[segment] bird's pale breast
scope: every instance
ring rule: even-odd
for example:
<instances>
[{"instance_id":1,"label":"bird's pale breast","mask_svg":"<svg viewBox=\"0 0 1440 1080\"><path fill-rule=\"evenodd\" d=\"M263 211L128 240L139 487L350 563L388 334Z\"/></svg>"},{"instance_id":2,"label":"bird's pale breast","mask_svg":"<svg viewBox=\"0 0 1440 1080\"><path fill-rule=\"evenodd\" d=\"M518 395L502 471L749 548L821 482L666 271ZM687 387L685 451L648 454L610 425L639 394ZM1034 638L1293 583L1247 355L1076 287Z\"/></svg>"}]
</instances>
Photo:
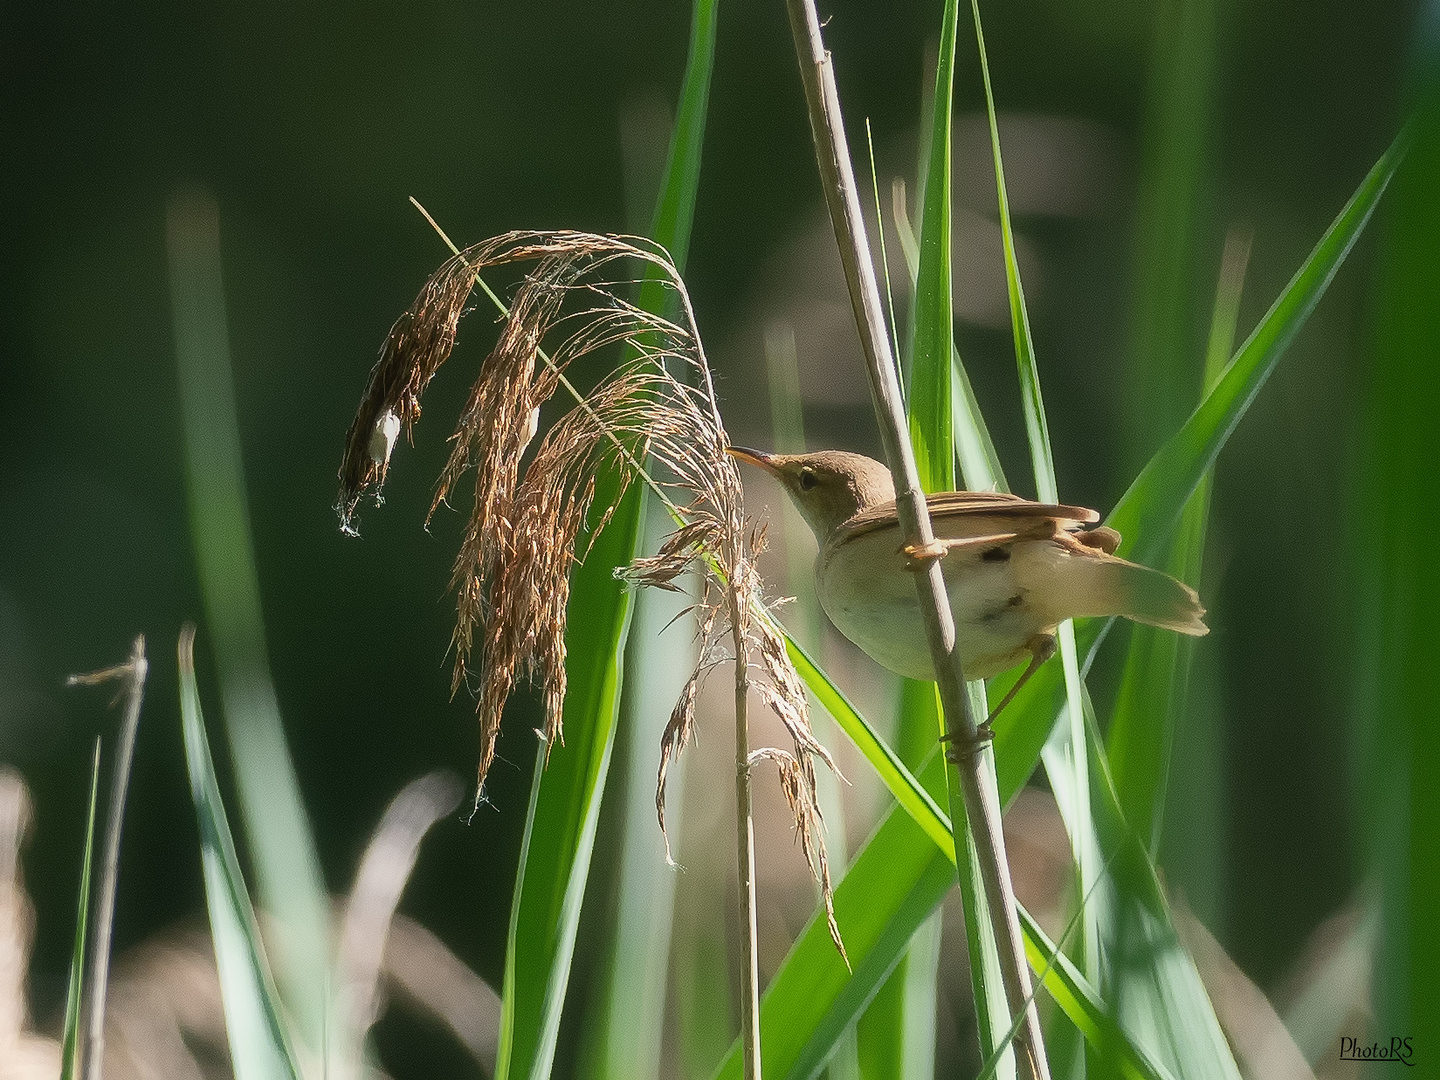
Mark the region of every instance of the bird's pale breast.
<instances>
[{"instance_id":1,"label":"bird's pale breast","mask_svg":"<svg viewBox=\"0 0 1440 1080\"><path fill-rule=\"evenodd\" d=\"M899 528L884 528L853 537L838 536L818 553L815 580L820 603L840 631L881 665L908 678L934 679L924 622L920 615L914 576L899 550ZM1046 612L1030 598L1038 563L1046 561L1038 548L1055 546L1048 540L1030 540L953 550L941 561L956 626L962 668L967 678L989 678L1028 658L1027 644L1035 634L1048 629ZM1003 533L1011 526L1002 518L980 517L965 522L966 534L981 536Z\"/></svg>"}]
</instances>

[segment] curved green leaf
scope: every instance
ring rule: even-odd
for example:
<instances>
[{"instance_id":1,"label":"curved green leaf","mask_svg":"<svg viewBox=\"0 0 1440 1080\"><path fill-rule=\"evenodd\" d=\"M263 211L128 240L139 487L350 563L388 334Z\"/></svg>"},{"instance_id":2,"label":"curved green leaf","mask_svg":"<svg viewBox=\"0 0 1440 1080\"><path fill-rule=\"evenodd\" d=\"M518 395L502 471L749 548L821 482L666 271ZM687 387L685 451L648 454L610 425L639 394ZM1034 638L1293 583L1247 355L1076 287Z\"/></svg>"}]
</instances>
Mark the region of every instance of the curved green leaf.
<instances>
[{"instance_id":1,"label":"curved green leaf","mask_svg":"<svg viewBox=\"0 0 1440 1080\"><path fill-rule=\"evenodd\" d=\"M222 274L218 208L209 194L194 192L173 196L167 209L167 251L183 429L190 533L219 680L224 728L230 749L239 808L262 907L275 917L273 946L279 980L299 1038L310 1053L319 1054L325 1046L331 966L329 897L285 734L270 672L241 451Z\"/></svg>"},{"instance_id":2,"label":"curved green leaf","mask_svg":"<svg viewBox=\"0 0 1440 1080\"><path fill-rule=\"evenodd\" d=\"M914 777L895 752L870 725L829 677L801 647L786 634L786 650L806 686L866 758L893 796L937 846L944 847L953 843L949 820L930 793Z\"/></svg>"},{"instance_id":3,"label":"curved green leaf","mask_svg":"<svg viewBox=\"0 0 1440 1080\"><path fill-rule=\"evenodd\" d=\"M1323 294L1368 221L1403 155L1409 134L1402 132L1373 168L1225 370L1216 386L1175 435L1157 452L1115 506L1105 523L1122 533L1121 554L1136 561L1153 563L1172 535L1181 511L1293 338ZM1047 665L1025 686L995 724L997 766L1002 801L1012 798L1033 772L1059 707L1060 676ZM1076 627L1077 646L1084 671L1108 629L1108 621L1086 620ZM1007 684L997 679L996 689Z\"/></svg>"},{"instance_id":4,"label":"curved green leaf","mask_svg":"<svg viewBox=\"0 0 1440 1080\"><path fill-rule=\"evenodd\" d=\"M1145 844L1124 819L1094 721L1093 708L1087 694L1083 701L1091 772L1089 778L1099 844L1108 857L1116 890L1114 931L1119 941L1111 941L1110 950L1138 961L1124 968L1125 995L1120 998L1121 1020L1139 1011L1132 1034L1145 1041L1180 1077L1205 1077L1214 1080L1240 1080L1240 1073L1195 964L1175 931L1164 889ZM1102 1043L1102 1052L1113 1057L1114 1048Z\"/></svg>"},{"instance_id":5,"label":"curved green leaf","mask_svg":"<svg viewBox=\"0 0 1440 1080\"><path fill-rule=\"evenodd\" d=\"M985 96L1013 337L1027 436L1038 497L1043 502L1060 502L1046 415L1011 223L996 111L978 1L970 0ZM1056 738L1045 751L1046 770L1070 837L1081 896L1091 896L1101 858L1093 839L1087 777L1088 769L1080 699L1082 687L1074 626L1068 619L1057 628L1069 728L1069 743ZM1085 906L1079 944L1087 972L1093 979L1099 976L1098 916L1095 906Z\"/></svg>"},{"instance_id":6,"label":"curved green leaf","mask_svg":"<svg viewBox=\"0 0 1440 1080\"><path fill-rule=\"evenodd\" d=\"M914 299L914 333L908 413L909 431L921 484L926 493L955 489L954 390L952 357L956 357L952 286L952 149L953 91L959 0L947 0L943 13L934 93L930 113L931 130L919 236L919 252ZM946 784L951 822L959 828L950 840L958 861L963 915L980 1054L988 1058L1008 1023L1009 1009L983 878L972 854L974 848L958 771L947 769ZM945 718L931 686L909 685L904 689L901 714L901 745L925 745L962 722L960 717ZM983 689L970 688L971 707L978 716L984 715ZM981 768L993 772L993 759L986 753ZM933 1000L914 1005L933 1015ZM938 948L938 934L928 934L928 948ZM969 383L961 383L962 401Z\"/></svg>"},{"instance_id":7,"label":"curved green leaf","mask_svg":"<svg viewBox=\"0 0 1440 1080\"><path fill-rule=\"evenodd\" d=\"M281 1016L282 1012L251 902L242 875L215 774L196 685L193 658L194 629L187 626L179 641L179 686L185 754L201 839L201 856L209 917L220 981L232 1067L237 1080L299 1080L300 1074Z\"/></svg>"},{"instance_id":8,"label":"curved green leaf","mask_svg":"<svg viewBox=\"0 0 1440 1080\"><path fill-rule=\"evenodd\" d=\"M567 692L564 705L565 745L555 748L546 768L546 746L539 747L512 909L502 993L503 1006L495 1077L544 1079L550 1073L611 750L620 689L623 648L632 596L614 576L614 567L627 564L635 556L644 503L642 488L633 484L573 576L567 624ZM596 499L614 499L614 480L598 484Z\"/></svg>"},{"instance_id":9,"label":"curved green leaf","mask_svg":"<svg viewBox=\"0 0 1440 1080\"><path fill-rule=\"evenodd\" d=\"M1152 561L1167 541L1185 504L1335 276L1368 221L1405 153L1409 140L1409 129L1401 132L1371 170L1224 371L1218 382L1181 428L1148 462L1105 521L1123 535L1120 553L1139 562Z\"/></svg>"}]
</instances>

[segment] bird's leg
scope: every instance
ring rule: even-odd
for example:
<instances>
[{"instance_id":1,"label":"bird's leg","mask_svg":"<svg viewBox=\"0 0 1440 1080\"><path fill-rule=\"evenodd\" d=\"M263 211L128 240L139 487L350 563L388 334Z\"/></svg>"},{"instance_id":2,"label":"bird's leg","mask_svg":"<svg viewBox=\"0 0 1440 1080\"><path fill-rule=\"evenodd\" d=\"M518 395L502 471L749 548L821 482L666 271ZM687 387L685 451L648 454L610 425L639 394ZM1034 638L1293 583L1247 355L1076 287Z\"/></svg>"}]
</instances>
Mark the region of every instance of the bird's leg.
<instances>
[{"instance_id":1,"label":"bird's leg","mask_svg":"<svg viewBox=\"0 0 1440 1080\"><path fill-rule=\"evenodd\" d=\"M941 737L941 741L948 741L952 744L947 750L947 759L956 764L973 757L980 749L994 741L993 722L1044 662L1055 654L1058 645L1053 634L1037 634L1025 644L1031 654L1031 660L1021 676L983 721L977 725L975 736L968 746L963 748L952 732Z\"/></svg>"},{"instance_id":2,"label":"bird's leg","mask_svg":"<svg viewBox=\"0 0 1440 1080\"><path fill-rule=\"evenodd\" d=\"M1054 634L1037 634L1028 641L1026 645L1031 654L1031 659L1026 669L1002 699L990 712L982 726L988 729L999 714L1005 708L1045 661L1053 657L1057 649L1057 642Z\"/></svg>"}]
</instances>

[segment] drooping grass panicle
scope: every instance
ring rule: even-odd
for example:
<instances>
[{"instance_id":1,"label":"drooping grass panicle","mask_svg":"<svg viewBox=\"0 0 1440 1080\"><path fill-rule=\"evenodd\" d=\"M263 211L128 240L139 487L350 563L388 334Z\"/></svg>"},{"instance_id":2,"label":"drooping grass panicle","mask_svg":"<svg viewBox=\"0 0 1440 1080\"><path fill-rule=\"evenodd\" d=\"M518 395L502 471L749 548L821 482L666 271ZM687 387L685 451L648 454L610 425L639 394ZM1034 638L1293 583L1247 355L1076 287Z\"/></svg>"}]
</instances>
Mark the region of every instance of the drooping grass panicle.
<instances>
[{"instance_id":1,"label":"drooping grass panicle","mask_svg":"<svg viewBox=\"0 0 1440 1080\"><path fill-rule=\"evenodd\" d=\"M849 962L834 914L827 853L823 835L823 823L814 794L815 780L812 761L809 755L796 756L780 748L766 747L753 751L750 755L751 766L762 761L770 761L776 765L781 789L794 817L796 836L803 850L812 874L820 884L830 936L848 967Z\"/></svg>"},{"instance_id":2,"label":"drooping grass panicle","mask_svg":"<svg viewBox=\"0 0 1440 1080\"><path fill-rule=\"evenodd\" d=\"M676 590L679 576L697 573L699 659L664 732L657 781L657 808L662 830L667 769L694 734L696 700L707 673L733 656L737 641L759 677L747 680L787 727L794 752L757 751L776 763L812 869L822 885L832 928L829 881L815 790L814 756L830 759L811 732L806 695L772 620L762 616L762 585L753 560L764 538L745 518L741 488L685 285L664 250L644 239L561 231L511 232L465 249L441 266L390 330L347 438L337 507L343 530L354 532L360 499L381 494L397 433L419 419L421 394L450 353L477 274L500 265L527 264L493 348L484 360L451 438L451 453L436 485L430 513L449 500L466 474L473 471L473 501L451 579L457 603L452 692L473 679L481 732L479 782L482 786L494 756L504 704L517 683L530 681L543 692L545 752L562 738L570 570L583 559L629 485L640 477L662 494L679 525L654 554L616 572L632 583ZM651 313L624 299L643 275L657 273L676 301L674 321ZM619 358L591 392L580 397L565 374L577 361L602 349L615 349ZM541 433L541 410L563 387L578 399Z\"/></svg>"}]
</instances>

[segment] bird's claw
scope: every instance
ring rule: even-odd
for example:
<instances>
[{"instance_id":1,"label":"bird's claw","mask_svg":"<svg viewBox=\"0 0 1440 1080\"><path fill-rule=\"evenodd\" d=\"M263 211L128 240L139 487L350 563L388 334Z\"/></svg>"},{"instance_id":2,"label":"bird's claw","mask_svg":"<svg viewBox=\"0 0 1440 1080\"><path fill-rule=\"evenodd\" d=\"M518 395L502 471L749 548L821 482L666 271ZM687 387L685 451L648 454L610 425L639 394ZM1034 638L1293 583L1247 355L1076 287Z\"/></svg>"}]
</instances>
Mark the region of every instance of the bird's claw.
<instances>
[{"instance_id":1,"label":"bird's claw","mask_svg":"<svg viewBox=\"0 0 1440 1080\"><path fill-rule=\"evenodd\" d=\"M933 539L929 542L922 544L908 544L901 548L901 553L905 556L908 570L915 571L924 570L928 563L945 557L950 547L943 540Z\"/></svg>"}]
</instances>

